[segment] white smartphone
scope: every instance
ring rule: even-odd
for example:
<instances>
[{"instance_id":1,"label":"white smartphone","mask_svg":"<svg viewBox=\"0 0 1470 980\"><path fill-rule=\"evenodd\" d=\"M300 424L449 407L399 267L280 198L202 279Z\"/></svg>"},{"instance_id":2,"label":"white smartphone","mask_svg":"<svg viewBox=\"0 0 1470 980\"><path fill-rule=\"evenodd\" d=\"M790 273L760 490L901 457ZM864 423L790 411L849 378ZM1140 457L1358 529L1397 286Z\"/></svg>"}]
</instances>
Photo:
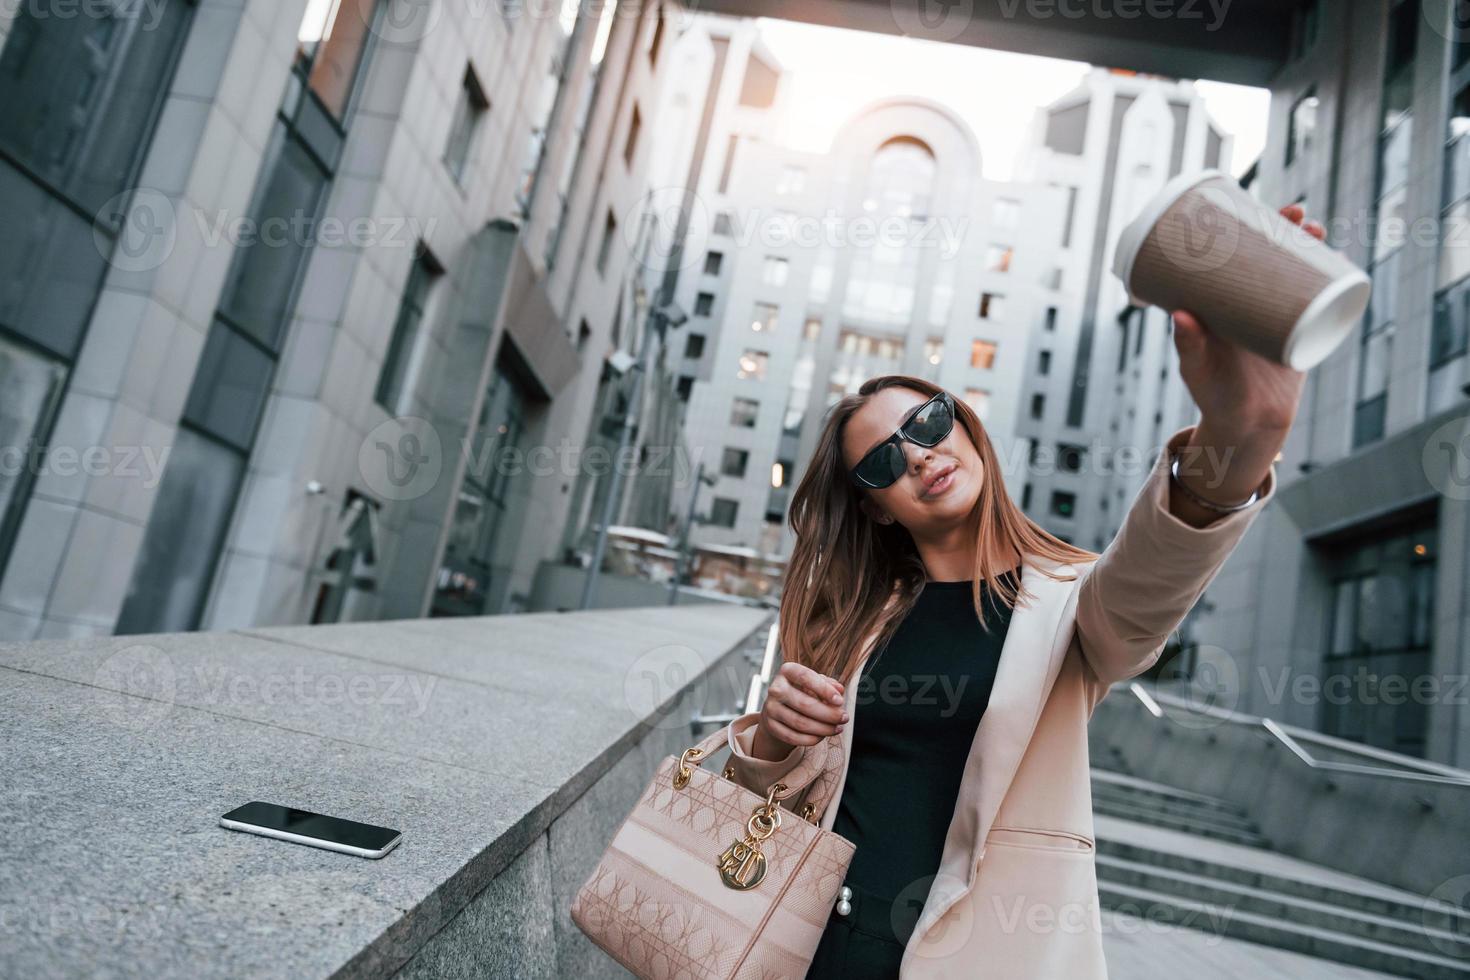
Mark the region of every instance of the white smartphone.
<instances>
[{"instance_id":1,"label":"white smartphone","mask_svg":"<svg viewBox=\"0 0 1470 980\"><path fill-rule=\"evenodd\" d=\"M220 819L220 825L225 828L373 859L381 858L400 842L402 835L400 831L254 800L225 814Z\"/></svg>"}]
</instances>

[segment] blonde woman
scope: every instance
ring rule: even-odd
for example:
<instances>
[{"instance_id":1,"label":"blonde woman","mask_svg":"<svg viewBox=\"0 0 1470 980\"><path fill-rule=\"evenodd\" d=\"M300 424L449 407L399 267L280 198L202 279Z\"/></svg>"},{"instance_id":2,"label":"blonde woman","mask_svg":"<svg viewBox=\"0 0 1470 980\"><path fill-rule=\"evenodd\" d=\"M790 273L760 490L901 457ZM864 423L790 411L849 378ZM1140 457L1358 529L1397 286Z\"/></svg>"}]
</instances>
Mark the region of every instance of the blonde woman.
<instances>
[{"instance_id":1,"label":"blonde woman","mask_svg":"<svg viewBox=\"0 0 1470 980\"><path fill-rule=\"evenodd\" d=\"M1295 415L1305 375L1259 357L1210 333L1188 312L1177 311L1172 328L1182 376L1200 410L1200 421L1171 435L1110 545L1099 555L1067 544L1027 518L1006 493L995 451L977 415L962 401L923 379L906 376L876 377L834 405L789 509L796 540L780 608L781 668L760 711L739 717L729 729L735 780L762 795L823 738L840 745L846 763L820 822L858 845L842 891L807 977L998 978L1005 980L1083 980L1106 977L1094 860L1086 723L1111 684L1146 671L1275 490L1274 461ZM1302 208L1290 205L1281 214L1302 225ZM1309 221L1302 227L1321 240L1322 225ZM797 811L810 788L786 801Z\"/></svg>"}]
</instances>

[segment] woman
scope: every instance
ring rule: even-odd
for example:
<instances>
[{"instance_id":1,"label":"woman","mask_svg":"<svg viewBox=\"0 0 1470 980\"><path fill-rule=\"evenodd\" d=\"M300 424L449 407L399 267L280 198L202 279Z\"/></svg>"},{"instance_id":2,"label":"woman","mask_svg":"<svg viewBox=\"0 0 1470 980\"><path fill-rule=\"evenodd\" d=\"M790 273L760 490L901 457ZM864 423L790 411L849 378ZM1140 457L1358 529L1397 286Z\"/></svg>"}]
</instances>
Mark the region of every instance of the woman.
<instances>
[{"instance_id":1,"label":"woman","mask_svg":"<svg viewBox=\"0 0 1470 980\"><path fill-rule=\"evenodd\" d=\"M1146 670L1275 490L1274 461L1295 415L1304 376L1212 335L1189 312L1176 311L1173 332L1181 372L1202 416L1170 437L1114 539L1100 556L1065 543L1027 519L1005 493L995 451L974 411L925 380L904 376L875 377L834 406L790 507L796 540L779 613L784 662L759 713L744 714L729 727L733 778L762 795L824 738L844 754L835 788L823 786L820 824L857 844L841 899L831 913L808 977L996 978L1035 980L1106 978L1095 872L1086 724L1110 685ZM1293 204L1280 212L1321 240L1325 230ZM785 802L794 811L816 792L816 782Z\"/></svg>"}]
</instances>

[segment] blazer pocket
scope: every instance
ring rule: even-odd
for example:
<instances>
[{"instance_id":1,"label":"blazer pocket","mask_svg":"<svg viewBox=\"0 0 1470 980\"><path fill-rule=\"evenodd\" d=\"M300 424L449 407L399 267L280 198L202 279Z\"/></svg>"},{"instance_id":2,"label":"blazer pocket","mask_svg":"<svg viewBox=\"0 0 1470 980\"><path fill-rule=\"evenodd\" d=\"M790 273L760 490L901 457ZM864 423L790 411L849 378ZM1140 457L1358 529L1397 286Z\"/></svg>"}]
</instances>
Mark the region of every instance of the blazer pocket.
<instances>
[{"instance_id":1,"label":"blazer pocket","mask_svg":"<svg viewBox=\"0 0 1470 980\"><path fill-rule=\"evenodd\" d=\"M1068 831L1044 829L1009 827L993 827L985 839L988 843L1031 848L1068 853L1092 853L1095 849L1095 843L1092 838Z\"/></svg>"}]
</instances>

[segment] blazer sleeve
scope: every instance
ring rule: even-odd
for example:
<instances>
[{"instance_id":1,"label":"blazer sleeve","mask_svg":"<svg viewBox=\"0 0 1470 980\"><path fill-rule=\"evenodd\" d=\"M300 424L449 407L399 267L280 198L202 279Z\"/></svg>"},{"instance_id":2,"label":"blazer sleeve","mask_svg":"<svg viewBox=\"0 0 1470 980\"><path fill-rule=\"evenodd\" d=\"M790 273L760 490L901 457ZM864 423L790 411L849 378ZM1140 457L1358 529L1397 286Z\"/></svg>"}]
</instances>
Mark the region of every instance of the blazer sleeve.
<instances>
[{"instance_id":1,"label":"blazer sleeve","mask_svg":"<svg viewBox=\"0 0 1470 980\"><path fill-rule=\"evenodd\" d=\"M1168 638L1197 601L1259 513L1275 495L1276 475L1273 464L1259 490L1257 501L1244 510L1222 516L1203 527L1193 527L1169 512L1171 452L1186 443L1195 427L1189 425L1170 437L1112 541L1083 574L1077 591L1076 634L1082 657L1095 681L1094 705L1114 682L1141 674L1157 661Z\"/></svg>"},{"instance_id":2,"label":"blazer sleeve","mask_svg":"<svg viewBox=\"0 0 1470 980\"><path fill-rule=\"evenodd\" d=\"M740 716L730 723L728 741L731 753L730 761L734 768L734 780L746 788L761 795L766 794L772 784L779 780L799 764L805 754L806 746L797 745L781 760L764 760L753 755L753 742L760 713L752 712Z\"/></svg>"}]
</instances>

